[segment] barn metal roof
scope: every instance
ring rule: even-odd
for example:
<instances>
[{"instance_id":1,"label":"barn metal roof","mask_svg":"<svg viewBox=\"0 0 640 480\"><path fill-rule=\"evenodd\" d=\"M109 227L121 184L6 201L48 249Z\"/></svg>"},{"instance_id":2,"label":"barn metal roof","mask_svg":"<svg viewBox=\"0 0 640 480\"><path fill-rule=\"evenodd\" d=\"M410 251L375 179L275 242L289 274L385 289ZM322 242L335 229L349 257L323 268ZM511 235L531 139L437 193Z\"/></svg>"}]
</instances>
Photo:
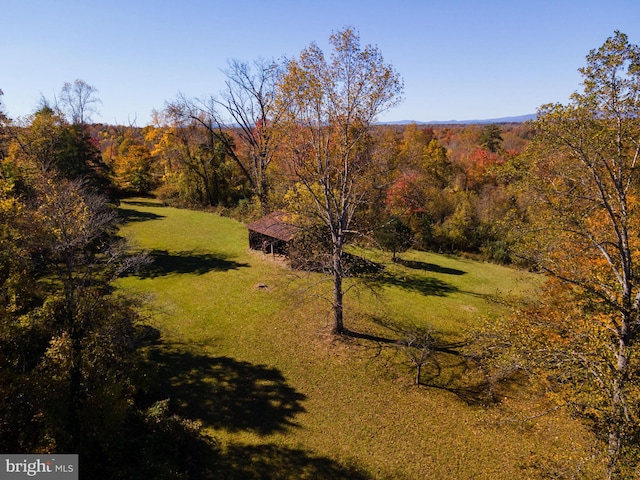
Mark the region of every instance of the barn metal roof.
<instances>
[{"instance_id":1,"label":"barn metal roof","mask_svg":"<svg viewBox=\"0 0 640 480\"><path fill-rule=\"evenodd\" d=\"M248 229L255 232L287 242L293 239L299 228L291 223L291 215L282 211L275 211L248 225Z\"/></svg>"}]
</instances>

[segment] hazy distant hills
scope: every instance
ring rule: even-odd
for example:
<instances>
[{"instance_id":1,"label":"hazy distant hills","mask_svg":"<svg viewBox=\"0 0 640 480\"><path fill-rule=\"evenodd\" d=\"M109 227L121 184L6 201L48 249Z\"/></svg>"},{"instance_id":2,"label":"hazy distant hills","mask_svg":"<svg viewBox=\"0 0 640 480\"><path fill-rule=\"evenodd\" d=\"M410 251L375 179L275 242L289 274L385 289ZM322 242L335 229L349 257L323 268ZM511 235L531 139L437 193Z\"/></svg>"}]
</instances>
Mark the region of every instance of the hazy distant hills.
<instances>
[{"instance_id":1,"label":"hazy distant hills","mask_svg":"<svg viewBox=\"0 0 640 480\"><path fill-rule=\"evenodd\" d=\"M389 122L380 122L381 124L396 125L414 124L421 125L454 125L458 124L461 125L482 124L505 123L522 123L527 121L536 119L536 114L528 114L526 115L479 120L459 120L437 121L421 121L405 120Z\"/></svg>"}]
</instances>

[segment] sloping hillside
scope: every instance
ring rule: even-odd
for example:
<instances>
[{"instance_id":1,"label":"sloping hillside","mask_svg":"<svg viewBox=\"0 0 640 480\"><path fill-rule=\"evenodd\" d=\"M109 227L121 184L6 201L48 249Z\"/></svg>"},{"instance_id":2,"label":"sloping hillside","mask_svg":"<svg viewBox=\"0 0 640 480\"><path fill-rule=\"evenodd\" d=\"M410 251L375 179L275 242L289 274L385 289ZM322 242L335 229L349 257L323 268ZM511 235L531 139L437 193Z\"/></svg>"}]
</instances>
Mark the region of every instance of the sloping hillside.
<instances>
[{"instance_id":1,"label":"sloping hillside","mask_svg":"<svg viewBox=\"0 0 640 480\"><path fill-rule=\"evenodd\" d=\"M396 265L379 252L359 252L387 265L384 274L368 285L354 283L347 296L346 325L353 335L341 339L331 336L328 304L324 298L331 286L321 275L296 273L271 257L248 251L246 226L212 214L169 208L147 200L122 202L121 210L126 220L121 232L150 253L156 262L139 275L122 279L121 289L152 294L150 323L161 331L160 342L150 347L149 354L165 378L154 393L169 400L174 411L202 422L206 432L219 440L227 459L219 478L321 479L530 478L567 474L587 461L590 437L577 422L550 414L522 422L544 410L542 399L531 399L516 387L500 406L485 407L463 359L452 353L440 357L440 373L428 369L425 382L432 386L415 386L413 368L396 343L403 330L414 325L430 326L444 342L459 339L483 319L505 313L505 307L495 300L502 294L531 295L540 279L530 274L490 264L419 252L406 252Z\"/></svg>"}]
</instances>

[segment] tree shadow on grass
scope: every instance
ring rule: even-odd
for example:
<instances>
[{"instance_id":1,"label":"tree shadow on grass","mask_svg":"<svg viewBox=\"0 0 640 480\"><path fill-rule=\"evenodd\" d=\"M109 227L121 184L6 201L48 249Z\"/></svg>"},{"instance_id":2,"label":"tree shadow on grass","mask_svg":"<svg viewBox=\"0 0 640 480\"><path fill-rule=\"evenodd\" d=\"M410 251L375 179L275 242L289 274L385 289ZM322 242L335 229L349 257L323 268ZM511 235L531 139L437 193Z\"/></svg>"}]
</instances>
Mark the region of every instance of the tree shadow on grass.
<instances>
[{"instance_id":1,"label":"tree shadow on grass","mask_svg":"<svg viewBox=\"0 0 640 480\"><path fill-rule=\"evenodd\" d=\"M305 411L302 403L307 397L289 385L278 369L264 365L258 365L225 357L213 357L159 348L150 351L150 358L157 370L158 383L154 398L171 398L172 409L180 415L189 418L200 419L204 425L233 432L242 431L252 431L262 436L296 426L293 419L297 414Z\"/></svg>"},{"instance_id":2,"label":"tree shadow on grass","mask_svg":"<svg viewBox=\"0 0 640 480\"><path fill-rule=\"evenodd\" d=\"M126 199L121 202L127 205L146 207L162 208L166 206L165 204L159 202L152 199L148 200L141 199L133 200L128 200Z\"/></svg>"},{"instance_id":3,"label":"tree shadow on grass","mask_svg":"<svg viewBox=\"0 0 640 480\"><path fill-rule=\"evenodd\" d=\"M123 223L144 222L142 221L158 220L166 217L165 216L150 212L146 212L127 208L119 208L118 213L119 217Z\"/></svg>"},{"instance_id":4,"label":"tree shadow on grass","mask_svg":"<svg viewBox=\"0 0 640 480\"><path fill-rule=\"evenodd\" d=\"M330 458L317 456L307 451L268 443L256 445L230 444L223 448L218 444L212 444L201 441L175 427L169 431L154 432L150 443L154 446L151 452L148 445L144 445L142 451L144 463L142 468L127 472L126 478L147 478L160 479L189 478L203 480L298 480L302 479L325 480L374 480L355 464L343 465ZM125 476L121 474L115 477L120 479ZM140 458L140 450L134 453Z\"/></svg>"},{"instance_id":5,"label":"tree shadow on grass","mask_svg":"<svg viewBox=\"0 0 640 480\"><path fill-rule=\"evenodd\" d=\"M292 449L271 444L263 445L232 445L226 449L225 454L218 468L221 477L230 480L257 480L268 479L295 480L307 478L317 480L367 480L371 478L354 465L342 465L328 458L315 456L303 450L297 449Z\"/></svg>"},{"instance_id":6,"label":"tree shadow on grass","mask_svg":"<svg viewBox=\"0 0 640 480\"><path fill-rule=\"evenodd\" d=\"M435 350L432 354L430 361L423 366L420 381L420 385L444 390L454 394L461 400L471 406L495 403L489 385L479 372L475 372L478 376L469 372L476 366L462 355L454 351L441 351Z\"/></svg>"},{"instance_id":7,"label":"tree shadow on grass","mask_svg":"<svg viewBox=\"0 0 640 480\"><path fill-rule=\"evenodd\" d=\"M323 480L368 480L372 478L354 463L341 464L330 458L318 456L310 451L265 442L255 445L230 442L223 444L202 430L202 426L231 431L247 431L265 435L295 427L294 416L304 411L302 404L306 396L289 386L279 369L224 357L214 357L182 351L176 344L162 344L159 331L151 327L142 327L137 334L137 344L148 347L141 369L146 387L137 400L139 404L149 407L128 419L127 429L115 453L117 468L110 474L98 467L91 478L128 479L141 478L168 479L181 478L233 480L296 480L304 478Z\"/></svg>"},{"instance_id":8,"label":"tree shadow on grass","mask_svg":"<svg viewBox=\"0 0 640 480\"><path fill-rule=\"evenodd\" d=\"M457 269L445 267L435 264L426 262L410 260L397 259L397 263L402 265L408 268L436 273L452 275L463 275L467 273L465 271Z\"/></svg>"},{"instance_id":9,"label":"tree shadow on grass","mask_svg":"<svg viewBox=\"0 0 640 480\"><path fill-rule=\"evenodd\" d=\"M506 394L516 388L524 388L523 376L519 370L515 369L503 375L492 372L482 360L474 356L465 354L461 349L464 343L447 345L437 345L432 353L431 359L422 368L420 385L427 387L441 389L454 394L469 406L485 406L498 404Z\"/></svg>"},{"instance_id":10,"label":"tree shadow on grass","mask_svg":"<svg viewBox=\"0 0 640 480\"><path fill-rule=\"evenodd\" d=\"M344 338L350 338L369 341L374 342L381 344L397 344L397 339L382 336L363 332L358 332L351 330L346 329L343 333Z\"/></svg>"},{"instance_id":11,"label":"tree shadow on grass","mask_svg":"<svg viewBox=\"0 0 640 480\"><path fill-rule=\"evenodd\" d=\"M437 342L422 365L419 386L444 390L455 395L469 406L485 406L498 403L502 396L499 392L519 384L515 376L511 378L503 378L495 383L487 371L473 358L464 354L461 350L464 344L460 343L447 343ZM375 356L379 356L383 348L395 348L404 349L411 348L404 345L401 340L388 337L350 331L346 331L344 337L368 342L378 351ZM411 366L411 361L407 358L403 363Z\"/></svg>"},{"instance_id":12,"label":"tree shadow on grass","mask_svg":"<svg viewBox=\"0 0 640 480\"><path fill-rule=\"evenodd\" d=\"M222 271L233 270L250 266L245 263L241 263L226 259L223 255L206 253L196 253L192 251L174 252L169 252L166 250L153 250L147 253L151 260L151 263L140 270L137 275L143 278L151 278L173 274L196 274L201 275L213 271Z\"/></svg>"},{"instance_id":13,"label":"tree shadow on grass","mask_svg":"<svg viewBox=\"0 0 640 480\"><path fill-rule=\"evenodd\" d=\"M444 296L458 291L458 288L437 278L406 275L393 274L385 272L376 276L372 281L379 286L393 286L413 291L426 296Z\"/></svg>"},{"instance_id":14,"label":"tree shadow on grass","mask_svg":"<svg viewBox=\"0 0 640 480\"><path fill-rule=\"evenodd\" d=\"M484 406L496 404L508 393L525 386L524 377L518 369L493 369L481 348L469 349L475 340L448 341L433 335L433 344L423 353L420 380L420 386L448 391L470 406ZM412 330L381 317L371 317L372 322L388 330L389 336L372 335L353 332L347 332L348 336L377 345L378 349L392 347L399 353L404 353L402 362L405 366L411 365L415 372L416 365L412 362L420 356L421 345L414 343L410 347L406 341L412 338Z\"/></svg>"}]
</instances>

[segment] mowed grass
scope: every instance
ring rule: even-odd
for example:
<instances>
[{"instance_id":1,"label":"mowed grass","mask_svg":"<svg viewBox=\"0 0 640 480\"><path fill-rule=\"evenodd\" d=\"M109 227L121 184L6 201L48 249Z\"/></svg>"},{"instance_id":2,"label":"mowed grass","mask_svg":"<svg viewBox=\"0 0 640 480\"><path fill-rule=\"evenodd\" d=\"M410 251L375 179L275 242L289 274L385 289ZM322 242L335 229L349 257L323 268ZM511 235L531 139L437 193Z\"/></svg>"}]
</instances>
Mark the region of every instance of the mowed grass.
<instances>
[{"instance_id":1,"label":"mowed grass","mask_svg":"<svg viewBox=\"0 0 640 480\"><path fill-rule=\"evenodd\" d=\"M444 342L457 342L481 322L507 312L500 298L534 295L541 278L521 271L459 258L413 251L402 254L399 263L391 264L389 255L374 251L355 251L386 266L383 275L368 283L348 279L344 325L353 333L345 338L332 336L329 303L331 284L323 275L294 272L277 259L249 250L245 225L213 214L165 207L151 200L129 200L120 205L126 220L121 233L157 260L141 274L120 280L121 289L153 295L151 324L161 331L161 339L149 352L167 379L159 389L181 415L202 421L206 433L218 439L230 461L220 478L266 478L477 479L562 478L581 465L587 475L594 474L594 463L589 457L593 439L580 424L559 414L536 415L545 408L543 399L528 398L524 390L509 394L499 406L480 406L466 363L456 355L442 356L440 375L427 371L426 386L414 386L412 366L395 343L410 326L428 327Z\"/></svg>"}]
</instances>

